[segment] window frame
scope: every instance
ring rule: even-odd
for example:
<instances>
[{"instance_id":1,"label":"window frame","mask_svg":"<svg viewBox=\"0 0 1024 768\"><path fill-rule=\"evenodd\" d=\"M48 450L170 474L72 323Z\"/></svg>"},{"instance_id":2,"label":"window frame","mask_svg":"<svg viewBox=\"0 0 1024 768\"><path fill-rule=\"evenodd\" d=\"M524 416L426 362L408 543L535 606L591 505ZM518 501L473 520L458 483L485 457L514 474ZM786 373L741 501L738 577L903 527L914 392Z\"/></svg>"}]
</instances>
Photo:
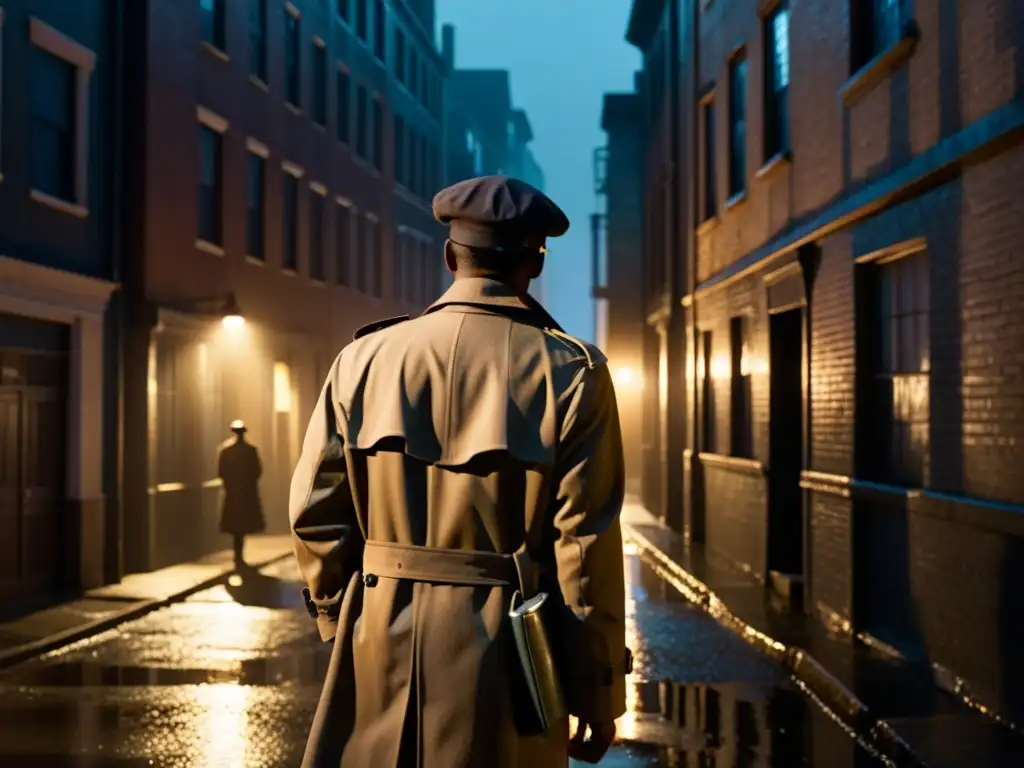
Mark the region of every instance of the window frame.
<instances>
[{"instance_id":1,"label":"window frame","mask_svg":"<svg viewBox=\"0 0 1024 768\"><path fill-rule=\"evenodd\" d=\"M267 190L268 180L267 171L270 154L268 147L256 139L249 137L246 143L247 158L246 181L247 200L246 213L246 257L249 261L262 265L266 263L266 230ZM261 173L260 196L258 212L259 220L258 224L260 253L253 253L251 240L253 231L252 213L254 209L249 204L249 194L251 190L251 158L258 158L261 162Z\"/></svg>"},{"instance_id":2,"label":"window frame","mask_svg":"<svg viewBox=\"0 0 1024 768\"><path fill-rule=\"evenodd\" d=\"M335 198L335 223L333 231L334 261L334 285L355 288L353 277L353 257L355 250L353 240L356 230L354 224L358 211L351 200L338 194ZM343 253L339 253L339 245L341 238L339 231L339 224L344 214L346 218L345 231L345 245Z\"/></svg>"},{"instance_id":3,"label":"window frame","mask_svg":"<svg viewBox=\"0 0 1024 768\"><path fill-rule=\"evenodd\" d=\"M311 68L312 72L311 85L312 93L310 118L315 127L326 130L329 117L328 80L329 65L326 42L320 36L312 36L312 55Z\"/></svg>"},{"instance_id":4,"label":"window frame","mask_svg":"<svg viewBox=\"0 0 1024 768\"><path fill-rule=\"evenodd\" d=\"M877 4L886 0L852 0L850 8L850 21L852 32L850 39L850 74L854 75L869 67L874 62L899 43L909 16L907 5L908 0L893 0L894 10L890 11L891 15L887 20L891 27L884 36L880 34L879 16Z\"/></svg>"},{"instance_id":5,"label":"window frame","mask_svg":"<svg viewBox=\"0 0 1024 768\"><path fill-rule=\"evenodd\" d=\"M269 23L269 5L268 0L249 0L249 51L248 62L249 76L265 86L269 77L268 33ZM257 23L254 28L254 19Z\"/></svg>"},{"instance_id":6,"label":"window frame","mask_svg":"<svg viewBox=\"0 0 1024 768\"><path fill-rule=\"evenodd\" d=\"M337 63L334 94L335 104L335 139L346 146L351 146L353 138L352 131L352 122L353 118L352 107L353 96L352 89L352 75L350 70L340 59ZM342 85L344 81L344 98L342 98Z\"/></svg>"},{"instance_id":7,"label":"window frame","mask_svg":"<svg viewBox=\"0 0 1024 768\"><path fill-rule=\"evenodd\" d=\"M777 0L765 8L762 15L763 83L763 113L762 148L764 164L770 164L773 159L785 156L790 152L790 139L789 90L791 82L790 15L789 0ZM786 15L785 65L787 82L781 89L776 82L777 60L779 53L779 41L775 24L782 13Z\"/></svg>"},{"instance_id":8,"label":"window frame","mask_svg":"<svg viewBox=\"0 0 1024 768\"><path fill-rule=\"evenodd\" d=\"M859 424L857 436L858 471L867 479L899 487L921 488L930 484L932 348L931 320L933 308L931 292L932 264L924 238L899 244L857 259L858 316L858 363L860 396L865 410L872 417ZM899 271L909 266L913 273L915 290L923 287L924 291L912 291L911 310L888 314L883 302L884 286L892 277L905 278ZM913 336L917 364L908 367L900 359L899 350L907 340L902 333L890 338L890 333L905 328L899 321L910 317L916 330ZM896 400L900 398L898 390L908 394L918 410L917 418L901 418ZM898 287L890 295L889 311L902 300ZM915 430L922 443L915 454Z\"/></svg>"},{"instance_id":9,"label":"window frame","mask_svg":"<svg viewBox=\"0 0 1024 768\"><path fill-rule=\"evenodd\" d=\"M29 41L34 48L40 49L72 65L75 69L75 136L73 178L74 200L65 200L30 187L29 192L30 199L65 213L81 218L88 216L88 188L89 184L88 147L91 78L95 68L96 56L94 52L35 17L29 17ZM0 12L0 33L3 29L2 16Z\"/></svg>"},{"instance_id":10,"label":"window frame","mask_svg":"<svg viewBox=\"0 0 1024 768\"><path fill-rule=\"evenodd\" d=\"M302 45L301 24L302 16L300 10L290 2L285 2L285 23L284 28L285 40L282 61L284 69L284 94L286 106L297 112L302 110L302 76L301 55ZM294 43L294 70L289 70L289 62L288 49ZM294 28L289 27L289 23L294 23Z\"/></svg>"},{"instance_id":11,"label":"window frame","mask_svg":"<svg viewBox=\"0 0 1024 768\"><path fill-rule=\"evenodd\" d=\"M326 223L328 190L321 182L309 181L309 202L307 220L308 241L307 248L308 275L311 282L319 284L327 284L329 278L328 274L326 254ZM319 198L319 222L316 222L316 202ZM314 271L314 265L319 269Z\"/></svg>"},{"instance_id":12,"label":"window frame","mask_svg":"<svg viewBox=\"0 0 1024 768\"><path fill-rule=\"evenodd\" d=\"M716 218L718 214L716 136L717 124L716 101L712 90L699 101L700 117L699 132L700 130L701 218L702 223Z\"/></svg>"},{"instance_id":13,"label":"window frame","mask_svg":"<svg viewBox=\"0 0 1024 768\"><path fill-rule=\"evenodd\" d=\"M747 153L748 133L749 70L747 52L744 46L734 53L728 64L728 120L729 136L728 149L728 186L729 200L741 199L747 192L749 166ZM736 73L742 67L743 74L743 92L741 97L736 97L737 83ZM737 112L742 112L742 117L737 118ZM736 133L741 133L738 139ZM738 124L742 124L741 131Z\"/></svg>"},{"instance_id":14,"label":"window frame","mask_svg":"<svg viewBox=\"0 0 1024 768\"><path fill-rule=\"evenodd\" d=\"M282 199L282 241L281 270L283 274L296 275L300 272L301 230L301 196L302 180L305 175L304 169L292 162L284 160L280 166L283 172L281 189ZM285 197L285 184L290 182L294 184L295 197L291 213L294 231L289 233L287 225L288 212ZM289 264L289 245L294 255Z\"/></svg>"},{"instance_id":15,"label":"window frame","mask_svg":"<svg viewBox=\"0 0 1024 768\"><path fill-rule=\"evenodd\" d=\"M229 126L229 120L200 105L196 109L199 142L200 170L201 177L202 131L207 130L218 136L214 191L216 208L217 230L217 242L203 237L200 228L198 203L196 207L197 221L195 245L197 249L219 256L224 256L224 168L226 136Z\"/></svg>"},{"instance_id":16,"label":"window frame","mask_svg":"<svg viewBox=\"0 0 1024 768\"><path fill-rule=\"evenodd\" d=\"M200 20L200 38L203 44L222 54L227 54L227 0L210 0L213 6L209 12L205 11L202 7L203 0L199 0ZM208 15L212 20L211 38L207 38L205 20Z\"/></svg>"},{"instance_id":17,"label":"window frame","mask_svg":"<svg viewBox=\"0 0 1024 768\"><path fill-rule=\"evenodd\" d=\"M372 122L370 156L371 163L376 170L383 173L385 169L385 145L387 112L382 94L376 93L372 96L370 112Z\"/></svg>"}]
</instances>

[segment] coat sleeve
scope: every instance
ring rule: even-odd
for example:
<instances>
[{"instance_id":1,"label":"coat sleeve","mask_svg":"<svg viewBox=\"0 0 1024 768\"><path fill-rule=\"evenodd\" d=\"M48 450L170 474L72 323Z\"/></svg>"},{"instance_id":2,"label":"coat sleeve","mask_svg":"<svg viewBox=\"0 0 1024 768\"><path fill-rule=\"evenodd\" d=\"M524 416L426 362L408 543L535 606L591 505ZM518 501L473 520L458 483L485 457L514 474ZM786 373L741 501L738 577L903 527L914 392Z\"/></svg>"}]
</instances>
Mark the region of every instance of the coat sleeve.
<instances>
[{"instance_id":1,"label":"coat sleeve","mask_svg":"<svg viewBox=\"0 0 1024 768\"><path fill-rule=\"evenodd\" d=\"M606 364L582 369L569 391L556 466L555 561L562 595L578 621L569 633L571 648L566 695L569 712L586 721L609 721L625 712L625 606L622 540L619 518L624 496L624 461L618 414L613 385Z\"/></svg>"},{"instance_id":2,"label":"coat sleeve","mask_svg":"<svg viewBox=\"0 0 1024 768\"><path fill-rule=\"evenodd\" d=\"M332 395L333 367L310 420L290 487L289 516L295 556L308 588L304 594L310 614L315 616L322 639L328 642L335 635L343 591L352 573L360 565L355 560L362 538L349 484L342 437L337 428L337 406Z\"/></svg>"}]
</instances>

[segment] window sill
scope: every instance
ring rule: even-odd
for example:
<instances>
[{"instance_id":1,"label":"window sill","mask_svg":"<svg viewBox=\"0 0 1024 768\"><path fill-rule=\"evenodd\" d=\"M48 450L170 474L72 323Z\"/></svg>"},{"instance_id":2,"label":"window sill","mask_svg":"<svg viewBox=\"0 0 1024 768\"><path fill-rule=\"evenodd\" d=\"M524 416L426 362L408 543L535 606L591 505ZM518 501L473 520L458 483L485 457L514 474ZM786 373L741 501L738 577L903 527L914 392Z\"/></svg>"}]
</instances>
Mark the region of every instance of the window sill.
<instances>
[{"instance_id":1,"label":"window sill","mask_svg":"<svg viewBox=\"0 0 1024 768\"><path fill-rule=\"evenodd\" d=\"M289 101L285 101L285 106L288 111L297 116L302 116L302 109L298 106Z\"/></svg>"},{"instance_id":2,"label":"window sill","mask_svg":"<svg viewBox=\"0 0 1024 768\"><path fill-rule=\"evenodd\" d=\"M80 218L86 218L88 214L88 208L82 205L62 199L35 189L31 189L29 195L32 200L64 213Z\"/></svg>"},{"instance_id":3,"label":"window sill","mask_svg":"<svg viewBox=\"0 0 1024 768\"><path fill-rule=\"evenodd\" d=\"M788 167L791 163L791 156L789 150L784 150L772 156L756 173L756 178L763 180L773 176L782 169Z\"/></svg>"},{"instance_id":4,"label":"window sill","mask_svg":"<svg viewBox=\"0 0 1024 768\"><path fill-rule=\"evenodd\" d=\"M327 281L324 279L310 278L310 282L314 287L321 288L327 288Z\"/></svg>"},{"instance_id":5,"label":"window sill","mask_svg":"<svg viewBox=\"0 0 1024 768\"><path fill-rule=\"evenodd\" d=\"M853 106L877 86L894 71L908 61L915 51L920 34L917 24L914 20L909 20L904 26L899 40L859 69L839 90L840 102L846 107Z\"/></svg>"},{"instance_id":6,"label":"window sill","mask_svg":"<svg viewBox=\"0 0 1024 768\"><path fill-rule=\"evenodd\" d=\"M297 276L297 270L292 268L282 267L281 272L285 275L293 277Z\"/></svg>"},{"instance_id":7,"label":"window sill","mask_svg":"<svg viewBox=\"0 0 1024 768\"><path fill-rule=\"evenodd\" d=\"M266 265L266 263L264 259L247 254L245 258L248 263L262 267Z\"/></svg>"},{"instance_id":8,"label":"window sill","mask_svg":"<svg viewBox=\"0 0 1024 768\"><path fill-rule=\"evenodd\" d=\"M225 254L224 248L221 246L198 237L195 242L195 246L197 250L213 255L223 257Z\"/></svg>"},{"instance_id":9,"label":"window sill","mask_svg":"<svg viewBox=\"0 0 1024 768\"><path fill-rule=\"evenodd\" d=\"M704 220L701 224L699 224L696 231L698 236L703 236L714 230L718 225L720 221L717 215L712 215Z\"/></svg>"},{"instance_id":10,"label":"window sill","mask_svg":"<svg viewBox=\"0 0 1024 768\"><path fill-rule=\"evenodd\" d=\"M228 53L214 44L207 41L202 41L201 46L209 53L216 58L224 62L230 62L230 57Z\"/></svg>"},{"instance_id":11,"label":"window sill","mask_svg":"<svg viewBox=\"0 0 1024 768\"><path fill-rule=\"evenodd\" d=\"M268 83L258 76L251 73L248 77L250 84L267 93L270 91Z\"/></svg>"},{"instance_id":12,"label":"window sill","mask_svg":"<svg viewBox=\"0 0 1024 768\"><path fill-rule=\"evenodd\" d=\"M314 121L312 124L314 129L322 132L326 132L327 128L325 124Z\"/></svg>"},{"instance_id":13,"label":"window sill","mask_svg":"<svg viewBox=\"0 0 1024 768\"><path fill-rule=\"evenodd\" d=\"M730 210L746 201L747 195L746 190L738 192L726 200L725 206L726 210Z\"/></svg>"}]
</instances>

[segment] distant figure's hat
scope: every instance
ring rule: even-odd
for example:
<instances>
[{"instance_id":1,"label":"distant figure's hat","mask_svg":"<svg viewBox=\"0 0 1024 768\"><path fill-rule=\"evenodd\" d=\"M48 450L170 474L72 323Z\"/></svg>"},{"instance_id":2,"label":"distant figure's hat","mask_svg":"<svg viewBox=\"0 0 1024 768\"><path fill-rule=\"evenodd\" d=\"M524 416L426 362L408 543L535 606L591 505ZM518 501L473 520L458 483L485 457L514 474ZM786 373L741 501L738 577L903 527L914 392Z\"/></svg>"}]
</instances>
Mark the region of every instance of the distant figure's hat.
<instances>
[{"instance_id":1,"label":"distant figure's hat","mask_svg":"<svg viewBox=\"0 0 1024 768\"><path fill-rule=\"evenodd\" d=\"M232 421L230 425L230 429L232 432L241 433L247 432L247 428L242 420L237 419Z\"/></svg>"},{"instance_id":2,"label":"distant figure's hat","mask_svg":"<svg viewBox=\"0 0 1024 768\"><path fill-rule=\"evenodd\" d=\"M545 238L562 236L569 229L569 221L563 210L541 191L520 180L503 176L484 176L461 181L438 192L433 200L433 214L439 222L450 225L449 239L454 243L469 247L491 250L520 252L527 249L542 248Z\"/></svg>"}]
</instances>

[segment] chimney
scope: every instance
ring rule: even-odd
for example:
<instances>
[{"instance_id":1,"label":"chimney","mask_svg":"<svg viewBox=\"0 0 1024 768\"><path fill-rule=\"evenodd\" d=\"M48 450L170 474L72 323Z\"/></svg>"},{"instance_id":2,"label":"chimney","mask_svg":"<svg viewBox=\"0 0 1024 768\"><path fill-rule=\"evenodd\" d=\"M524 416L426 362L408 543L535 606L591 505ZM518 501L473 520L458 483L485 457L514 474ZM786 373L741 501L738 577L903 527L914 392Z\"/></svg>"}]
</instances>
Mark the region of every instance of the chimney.
<instances>
[{"instance_id":1,"label":"chimney","mask_svg":"<svg viewBox=\"0 0 1024 768\"><path fill-rule=\"evenodd\" d=\"M454 70L455 53L454 49L455 41L455 28L451 23L442 25L442 56L446 70L450 72Z\"/></svg>"}]
</instances>

